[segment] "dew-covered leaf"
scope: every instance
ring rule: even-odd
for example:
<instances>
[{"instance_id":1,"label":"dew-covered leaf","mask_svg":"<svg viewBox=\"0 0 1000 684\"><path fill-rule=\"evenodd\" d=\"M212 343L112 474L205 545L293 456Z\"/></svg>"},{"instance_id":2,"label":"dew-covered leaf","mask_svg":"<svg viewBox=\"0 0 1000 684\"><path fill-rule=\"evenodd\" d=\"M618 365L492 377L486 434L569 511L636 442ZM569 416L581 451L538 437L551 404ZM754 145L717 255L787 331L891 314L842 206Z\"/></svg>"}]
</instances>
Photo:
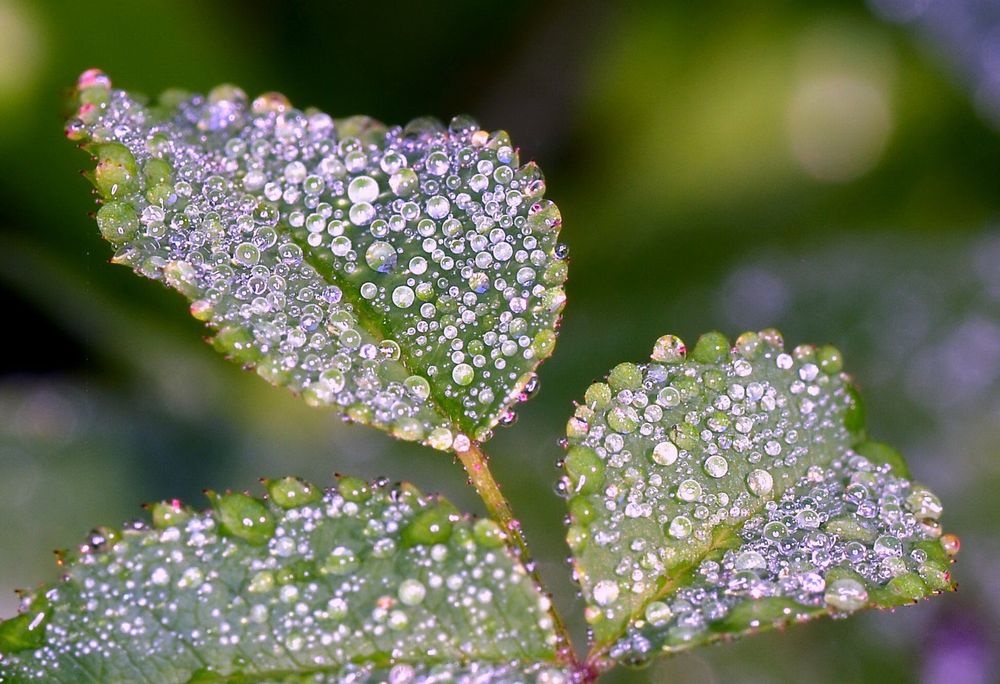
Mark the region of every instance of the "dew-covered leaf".
<instances>
[{"instance_id":1,"label":"dew-covered leaf","mask_svg":"<svg viewBox=\"0 0 1000 684\"><path fill-rule=\"evenodd\" d=\"M336 119L316 110L299 111L278 94L264 94L251 102L238 87L220 86L204 96L168 90L155 104L113 88L105 75L92 70L81 76L75 95L76 113L67 125L67 136L84 144L98 161L91 178L103 202L96 218L102 235L116 247L114 261L177 289L191 300L191 313L214 329L215 347L272 382L301 394L310 404L334 407L349 418L440 449L467 450L470 439L482 441L536 385L535 368L551 353L564 300L565 250L557 241L561 220L556 206L544 198L545 183L535 163L523 164L505 131L487 132L467 117L456 117L447 128L433 119L418 119L403 127L389 127L366 117Z\"/></svg>"},{"instance_id":2,"label":"dew-covered leaf","mask_svg":"<svg viewBox=\"0 0 1000 684\"><path fill-rule=\"evenodd\" d=\"M548 600L507 547L504 535L493 521L462 516L444 499L423 496L409 484L393 488L345 477L326 493L301 480L288 478L267 483L270 495L265 501L241 493L209 494L213 509L199 515L175 501L152 506L152 526L131 525L122 530L98 528L78 550L63 560L63 580L24 597L20 615L0 624L0 682L198 682L331 681L412 683L435 681L560 682L564 673L556 657L556 639Z\"/></svg>"},{"instance_id":3,"label":"dew-covered leaf","mask_svg":"<svg viewBox=\"0 0 1000 684\"><path fill-rule=\"evenodd\" d=\"M658 652L670 652L824 614L843 615L865 607L893 607L953 588L948 568L958 540L940 532L941 503L928 489L911 481L898 451L865 438L863 406L835 348L806 345L785 352L780 334L772 330L741 335L734 346L719 332L702 336L690 353L679 339L669 335L658 340L649 363L616 365L605 381L592 384L567 427L568 447L562 484L569 498L571 525L568 534L576 574L584 591L594 654L639 664Z\"/></svg>"}]
</instances>

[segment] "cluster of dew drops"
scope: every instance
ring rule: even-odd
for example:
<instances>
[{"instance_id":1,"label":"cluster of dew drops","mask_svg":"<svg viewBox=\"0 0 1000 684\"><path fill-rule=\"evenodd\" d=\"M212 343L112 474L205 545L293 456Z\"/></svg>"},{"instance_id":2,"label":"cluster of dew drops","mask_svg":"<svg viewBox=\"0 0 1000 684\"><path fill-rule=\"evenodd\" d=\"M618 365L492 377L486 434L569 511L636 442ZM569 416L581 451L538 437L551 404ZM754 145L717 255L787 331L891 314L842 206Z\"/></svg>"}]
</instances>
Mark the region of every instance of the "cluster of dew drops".
<instances>
[{"instance_id":1,"label":"cluster of dew drops","mask_svg":"<svg viewBox=\"0 0 1000 684\"><path fill-rule=\"evenodd\" d=\"M616 623L639 608L638 618L612 651L616 657L640 660L658 645L677 649L694 642L744 600L771 597L789 598L802 606L821 606L846 614L869 603L868 591L904 574L926 593L950 586L945 572L917 543L941 539L940 502L932 493L853 451L845 419L852 401L837 349L804 345L786 353L780 333L771 330L741 335L734 346L716 332L703 336L690 355L680 339L666 335L658 341L648 365L619 364L604 382L592 384L567 427L567 453L560 489L570 500L568 542L577 559L574 566L588 600L587 619L594 626L606 620ZM719 560L703 560L696 567L693 584L662 600L645 603L668 568L700 556L720 524L738 525L742 544ZM853 576L825 581L830 569L850 566ZM948 550L957 542L946 534L941 543Z\"/></svg>"},{"instance_id":2,"label":"cluster of dew drops","mask_svg":"<svg viewBox=\"0 0 1000 684\"><path fill-rule=\"evenodd\" d=\"M613 657L639 663L659 650L679 651L708 639L719 638L826 612L841 617L878 602L870 590L883 588L897 578L911 601L951 587L947 562L928 550L941 539L946 552L955 553L958 541L951 535L942 535L938 519L942 511L938 498L926 489L893 475L888 464L876 464L849 450L827 468L812 466L797 485L785 491L778 501L768 501L761 512L750 517L740 530L740 547L726 551L719 560L704 560L697 566L692 584L661 600L650 602L626 633L610 650ZM766 618L755 616L742 620L731 620L724 629L716 626L742 604L763 599L784 599L795 603Z\"/></svg>"},{"instance_id":3,"label":"cluster of dew drops","mask_svg":"<svg viewBox=\"0 0 1000 684\"><path fill-rule=\"evenodd\" d=\"M412 490L390 489L384 479L371 484L345 477L326 493L295 477L268 482L269 504L241 494L212 495L213 512L197 515L174 500L153 506L153 528L135 525L122 532L106 529L95 532L69 565L67 580L44 592L45 641L37 648L5 657L0 669L31 681L59 681L66 660L105 673L139 666L152 679L180 677L207 664L217 673L335 669L339 681L385 681L402 684L433 680L421 662L440 663L436 674L453 676L458 681L530 681L552 684L568 681L560 670L547 665L556 643L548 600L506 548L503 533L493 520L460 518L447 503ZM171 662L175 670L160 670L163 662ZM27 598L26 610L42 598Z\"/></svg>"},{"instance_id":4,"label":"cluster of dew drops","mask_svg":"<svg viewBox=\"0 0 1000 684\"><path fill-rule=\"evenodd\" d=\"M505 132L488 133L467 117L456 117L448 128L428 118L391 128L361 116L337 121L317 110L297 111L281 94L264 94L251 102L239 88L221 85L206 96L165 93L158 107L147 107L111 85L104 73L89 70L79 81L81 107L66 128L70 139L90 142L98 160L96 182L106 201L96 216L103 235L118 247L115 259L152 278L160 278L192 298L192 314L217 328L216 345L273 382L290 387L315 405L334 405L351 419L384 427L400 438L423 441L439 449L465 449L470 439L483 439L494 424L513 421L508 407L538 383L533 368L552 351L558 319L565 300L566 248L556 241L561 222L557 207L542 197L546 185L533 162L522 166Z\"/></svg>"}]
</instances>

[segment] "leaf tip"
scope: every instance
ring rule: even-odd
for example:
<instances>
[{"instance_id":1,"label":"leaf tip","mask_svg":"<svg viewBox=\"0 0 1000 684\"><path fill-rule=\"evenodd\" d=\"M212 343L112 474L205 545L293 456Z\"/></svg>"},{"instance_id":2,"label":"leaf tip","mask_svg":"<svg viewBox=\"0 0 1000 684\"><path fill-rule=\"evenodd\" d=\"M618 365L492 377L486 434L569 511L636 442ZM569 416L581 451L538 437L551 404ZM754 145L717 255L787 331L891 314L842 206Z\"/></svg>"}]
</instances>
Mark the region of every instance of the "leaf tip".
<instances>
[{"instance_id":1,"label":"leaf tip","mask_svg":"<svg viewBox=\"0 0 1000 684\"><path fill-rule=\"evenodd\" d=\"M279 506L286 509L297 508L319 501L322 496L322 491L310 482L294 476L290 476L274 480L261 479L265 486L272 501Z\"/></svg>"},{"instance_id":2,"label":"leaf tip","mask_svg":"<svg viewBox=\"0 0 1000 684\"><path fill-rule=\"evenodd\" d=\"M30 609L8 620L0 621L0 655L11 655L40 648L45 643L45 628L48 621L48 611L42 607Z\"/></svg>"},{"instance_id":3,"label":"leaf tip","mask_svg":"<svg viewBox=\"0 0 1000 684\"><path fill-rule=\"evenodd\" d=\"M275 519L264 503L244 493L232 492L221 494L208 490L207 494L221 530L225 533L253 545L264 545L271 539L275 531Z\"/></svg>"}]
</instances>

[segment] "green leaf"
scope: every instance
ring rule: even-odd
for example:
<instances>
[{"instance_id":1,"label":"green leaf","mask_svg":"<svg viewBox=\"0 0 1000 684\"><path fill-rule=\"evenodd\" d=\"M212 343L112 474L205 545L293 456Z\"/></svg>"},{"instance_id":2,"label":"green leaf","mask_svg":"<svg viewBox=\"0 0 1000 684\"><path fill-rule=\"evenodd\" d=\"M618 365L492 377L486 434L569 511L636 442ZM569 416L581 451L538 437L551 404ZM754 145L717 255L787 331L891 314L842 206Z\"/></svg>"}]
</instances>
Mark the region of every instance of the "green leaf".
<instances>
[{"instance_id":1,"label":"green leaf","mask_svg":"<svg viewBox=\"0 0 1000 684\"><path fill-rule=\"evenodd\" d=\"M64 559L63 580L24 598L21 614L0 624L0 682L103 682L444 681L448 676L480 681L562 681L549 602L505 544L506 538L495 522L460 516L446 500L423 496L409 484L392 489L347 477L326 493L300 480L288 478L267 483L272 498L262 501L240 493L210 494L213 510L197 515L174 501L154 505L154 528L134 524L121 531L96 529L74 557Z\"/></svg>"},{"instance_id":2,"label":"green leaf","mask_svg":"<svg viewBox=\"0 0 1000 684\"><path fill-rule=\"evenodd\" d=\"M557 207L544 198L545 183L535 163L522 164L506 132L484 132L472 119L457 116L447 128L432 119L419 119L403 127L388 127L364 116L336 120L317 110L294 110L283 96L265 93L250 103L240 88L221 85L205 96L169 91L154 106L112 87L106 75L91 70L80 77L67 136L82 143L98 160L91 178L103 202L96 219L102 235L117 248L113 260L176 289L190 299L192 314L215 329L214 346L271 382L301 394L309 404L332 407L354 421L377 426L399 438L460 451L486 438L515 402L526 399L536 385L535 369L552 351L564 301L565 249L556 242L561 222Z\"/></svg>"},{"instance_id":3,"label":"green leaf","mask_svg":"<svg viewBox=\"0 0 1000 684\"><path fill-rule=\"evenodd\" d=\"M897 606L952 587L948 565L958 539L940 532L941 503L929 490L909 480L904 461L893 448L865 440L861 404L835 348L804 345L786 353L780 333L772 330L741 335L734 347L718 332L701 337L690 353L678 338L666 335L657 342L648 365L623 363L613 369L605 382L592 384L567 427L568 445L562 485L570 498L571 526L567 537L587 605L594 654L639 664L657 652L670 652L824 614L842 615L861 608Z\"/></svg>"}]
</instances>

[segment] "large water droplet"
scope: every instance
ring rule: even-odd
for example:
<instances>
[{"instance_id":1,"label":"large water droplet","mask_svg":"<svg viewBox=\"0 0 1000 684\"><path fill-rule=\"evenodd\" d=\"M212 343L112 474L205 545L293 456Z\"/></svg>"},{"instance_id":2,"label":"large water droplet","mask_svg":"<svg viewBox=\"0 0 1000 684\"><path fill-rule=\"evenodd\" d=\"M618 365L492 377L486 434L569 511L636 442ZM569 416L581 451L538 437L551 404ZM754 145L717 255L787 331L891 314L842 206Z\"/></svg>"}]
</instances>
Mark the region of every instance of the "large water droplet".
<instances>
[{"instance_id":1,"label":"large water droplet","mask_svg":"<svg viewBox=\"0 0 1000 684\"><path fill-rule=\"evenodd\" d=\"M678 454L678 449L672 442L664 441L657 444L654 448L652 454L653 461L660 465L667 466L671 465L677 460Z\"/></svg>"},{"instance_id":2,"label":"large water droplet","mask_svg":"<svg viewBox=\"0 0 1000 684\"><path fill-rule=\"evenodd\" d=\"M469 364L461 363L456 365L452 372L452 379L456 384L464 386L471 384L475 376L475 371Z\"/></svg>"},{"instance_id":3,"label":"large water droplet","mask_svg":"<svg viewBox=\"0 0 1000 684\"><path fill-rule=\"evenodd\" d=\"M594 600L598 605L605 606L609 605L617 600L619 595L619 586L615 581L609 580L601 580L594 586L593 593Z\"/></svg>"},{"instance_id":4,"label":"large water droplet","mask_svg":"<svg viewBox=\"0 0 1000 684\"><path fill-rule=\"evenodd\" d=\"M426 588L420 581L413 579L406 579L400 585L398 591L398 597L403 604L410 606L414 606L420 604L424 599L427 593Z\"/></svg>"},{"instance_id":5,"label":"large water droplet","mask_svg":"<svg viewBox=\"0 0 1000 684\"><path fill-rule=\"evenodd\" d=\"M843 578L835 580L829 584L824 595L824 599L827 604L840 611L847 612L852 612L864 607L868 601L868 593L863 584L853 578Z\"/></svg>"},{"instance_id":6,"label":"large water droplet","mask_svg":"<svg viewBox=\"0 0 1000 684\"><path fill-rule=\"evenodd\" d=\"M371 203L379 196L379 189L377 181L373 178L369 176L360 176L353 179L348 186L348 196L352 203Z\"/></svg>"},{"instance_id":7,"label":"large water droplet","mask_svg":"<svg viewBox=\"0 0 1000 684\"><path fill-rule=\"evenodd\" d=\"M406 285L402 285L395 288L392 293L392 303L399 308L408 308L413 304L415 297L413 289Z\"/></svg>"},{"instance_id":8,"label":"large water droplet","mask_svg":"<svg viewBox=\"0 0 1000 684\"><path fill-rule=\"evenodd\" d=\"M369 267L378 272L385 273L392 271L395 267L397 262L397 254L395 249L389 243L382 241L374 241L368 248L365 255L366 261Z\"/></svg>"},{"instance_id":9,"label":"large water droplet","mask_svg":"<svg viewBox=\"0 0 1000 684\"><path fill-rule=\"evenodd\" d=\"M704 463L704 468L707 474L714 478L720 478L726 475L729 469L729 463L725 458L719 455L713 455L706 459Z\"/></svg>"},{"instance_id":10,"label":"large water droplet","mask_svg":"<svg viewBox=\"0 0 1000 684\"><path fill-rule=\"evenodd\" d=\"M773 487L773 477L767 470L759 469L755 469L748 474L747 479L747 485L750 492L759 497L763 497L770 493Z\"/></svg>"}]
</instances>

